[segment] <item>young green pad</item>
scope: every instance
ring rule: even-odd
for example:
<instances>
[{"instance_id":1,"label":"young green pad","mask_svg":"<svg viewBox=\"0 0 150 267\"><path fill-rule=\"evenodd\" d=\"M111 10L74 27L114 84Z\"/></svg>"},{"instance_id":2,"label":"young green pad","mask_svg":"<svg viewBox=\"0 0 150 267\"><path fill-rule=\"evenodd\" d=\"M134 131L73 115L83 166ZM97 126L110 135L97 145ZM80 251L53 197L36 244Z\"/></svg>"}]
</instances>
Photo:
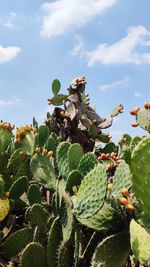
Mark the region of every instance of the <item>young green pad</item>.
<instances>
[{"instance_id":1,"label":"young green pad","mask_svg":"<svg viewBox=\"0 0 150 267\"><path fill-rule=\"evenodd\" d=\"M79 164L80 160L82 157L84 153L82 148L80 144L75 144L71 145L68 151L68 162L70 171L77 169Z\"/></svg>"},{"instance_id":2,"label":"young green pad","mask_svg":"<svg viewBox=\"0 0 150 267\"><path fill-rule=\"evenodd\" d=\"M22 253L21 260L22 267L45 267L46 265L46 256L45 251L43 246L38 243L34 242L30 243L29 243L23 251Z\"/></svg>"}]
</instances>

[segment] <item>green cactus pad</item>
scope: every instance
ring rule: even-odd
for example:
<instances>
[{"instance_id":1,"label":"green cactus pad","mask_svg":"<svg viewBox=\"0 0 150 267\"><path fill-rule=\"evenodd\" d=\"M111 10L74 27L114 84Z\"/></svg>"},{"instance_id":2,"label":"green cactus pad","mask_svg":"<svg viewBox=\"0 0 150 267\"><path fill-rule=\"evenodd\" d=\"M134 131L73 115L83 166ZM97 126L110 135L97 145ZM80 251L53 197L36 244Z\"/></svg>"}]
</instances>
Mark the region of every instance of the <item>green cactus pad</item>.
<instances>
[{"instance_id":1,"label":"green cactus pad","mask_svg":"<svg viewBox=\"0 0 150 267\"><path fill-rule=\"evenodd\" d=\"M67 194L64 194L63 196L61 208L60 213L60 217L62 225L63 241L65 243L69 241L72 231L73 223L73 217L71 203L72 205L70 198Z\"/></svg>"},{"instance_id":2,"label":"green cactus pad","mask_svg":"<svg viewBox=\"0 0 150 267\"><path fill-rule=\"evenodd\" d=\"M4 192L4 181L2 176L0 174L0 198L3 196Z\"/></svg>"},{"instance_id":3,"label":"green cactus pad","mask_svg":"<svg viewBox=\"0 0 150 267\"><path fill-rule=\"evenodd\" d=\"M52 91L55 97L59 92L61 87L61 84L59 80L58 79L54 79L56 80L53 80L52 85Z\"/></svg>"},{"instance_id":4,"label":"green cactus pad","mask_svg":"<svg viewBox=\"0 0 150 267\"><path fill-rule=\"evenodd\" d=\"M31 228L24 228L22 229L17 231L10 235L5 241L2 249L5 256L7 258L13 257L20 253L28 243L32 241L33 237L33 229Z\"/></svg>"},{"instance_id":5,"label":"green cactus pad","mask_svg":"<svg viewBox=\"0 0 150 267\"><path fill-rule=\"evenodd\" d=\"M141 140L142 138L138 136L137 136L133 138L131 144L130 145L130 149L132 153L133 150L136 146Z\"/></svg>"},{"instance_id":6,"label":"green cactus pad","mask_svg":"<svg viewBox=\"0 0 150 267\"><path fill-rule=\"evenodd\" d=\"M72 259L71 250L69 244L70 243L66 243L62 242L61 245L60 244L57 254L58 252L58 267L68 267L72 266Z\"/></svg>"},{"instance_id":7,"label":"green cactus pad","mask_svg":"<svg viewBox=\"0 0 150 267\"><path fill-rule=\"evenodd\" d=\"M109 143L110 141L110 137L108 133L102 133L98 136L98 140L104 143Z\"/></svg>"},{"instance_id":8,"label":"green cactus pad","mask_svg":"<svg viewBox=\"0 0 150 267\"><path fill-rule=\"evenodd\" d=\"M60 175L65 179L66 179L69 173L69 168L67 155L68 153L68 151L70 147L71 146L69 142L62 142L57 146L56 155L56 159Z\"/></svg>"},{"instance_id":9,"label":"green cactus pad","mask_svg":"<svg viewBox=\"0 0 150 267\"><path fill-rule=\"evenodd\" d=\"M96 164L97 166L98 161L95 155L91 152L87 153L81 158L81 159L79 163L79 167L78 168L81 174L84 176L92 170L95 166Z\"/></svg>"},{"instance_id":10,"label":"green cactus pad","mask_svg":"<svg viewBox=\"0 0 150 267\"><path fill-rule=\"evenodd\" d=\"M39 141L39 145L40 147L44 146L44 145L46 142L48 138L50 133L49 128L45 125L41 125L38 129L39 136L39 140L37 141Z\"/></svg>"},{"instance_id":11,"label":"green cactus pad","mask_svg":"<svg viewBox=\"0 0 150 267\"><path fill-rule=\"evenodd\" d=\"M48 150L48 151L52 151L55 152L56 151L57 143L57 142L54 137L50 136L48 137L50 138L48 138L46 143L45 146Z\"/></svg>"},{"instance_id":12,"label":"green cactus pad","mask_svg":"<svg viewBox=\"0 0 150 267\"><path fill-rule=\"evenodd\" d=\"M30 167L30 160L28 159L24 161L23 162L19 167L16 173L16 177L18 178L22 176L27 176L29 180L31 177L32 179L32 175Z\"/></svg>"},{"instance_id":13,"label":"green cactus pad","mask_svg":"<svg viewBox=\"0 0 150 267\"><path fill-rule=\"evenodd\" d=\"M21 139L21 143L20 146L21 148L25 153L26 154L30 156L32 156L34 152L35 148L35 136L33 132L27 132L24 138Z\"/></svg>"},{"instance_id":14,"label":"green cactus pad","mask_svg":"<svg viewBox=\"0 0 150 267\"><path fill-rule=\"evenodd\" d=\"M110 236L104 239L97 247L93 256L92 260L91 267L100 267L98 266L105 267L123 267L126 261L130 251L129 235L128 232L120 232L120 233Z\"/></svg>"},{"instance_id":15,"label":"green cactus pad","mask_svg":"<svg viewBox=\"0 0 150 267\"><path fill-rule=\"evenodd\" d=\"M10 144L11 143L12 133L13 132L11 132L6 129L0 129L0 153L5 152Z\"/></svg>"},{"instance_id":16,"label":"green cactus pad","mask_svg":"<svg viewBox=\"0 0 150 267\"><path fill-rule=\"evenodd\" d=\"M150 235L146 232L144 228L137 223L133 218L130 224L130 241L132 250L138 261L143 265L150 266Z\"/></svg>"},{"instance_id":17,"label":"green cactus pad","mask_svg":"<svg viewBox=\"0 0 150 267\"><path fill-rule=\"evenodd\" d=\"M119 222L117 220L117 215L115 211L111 206L111 205L105 202L101 209L95 214L91 217L89 218L83 219L79 217L77 217L77 220L84 225L95 230L99 231L103 231L107 232L111 229L114 229L114 226L119 224Z\"/></svg>"},{"instance_id":18,"label":"green cactus pad","mask_svg":"<svg viewBox=\"0 0 150 267\"><path fill-rule=\"evenodd\" d=\"M50 160L46 156L40 155L35 154L32 158L31 161L31 169L32 173L38 182L43 184L44 185L49 188L55 188L55 180L54 169L52 164Z\"/></svg>"},{"instance_id":19,"label":"green cactus pad","mask_svg":"<svg viewBox=\"0 0 150 267\"><path fill-rule=\"evenodd\" d=\"M115 176L113 178L113 182L112 195L116 198L118 198L122 196L122 194L120 192L121 189L124 188L129 189L131 186L132 176L129 165L125 162L121 162L117 168L115 174Z\"/></svg>"},{"instance_id":20,"label":"green cactus pad","mask_svg":"<svg viewBox=\"0 0 150 267\"><path fill-rule=\"evenodd\" d=\"M31 206L32 205L36 203L41 203L41 193L38 186L35 184L31 184L29 187L27 195L28 195L28 199Z\"/></svg>"},{"instance_id":21,"label":"green cactus pad","mask_svg":"<svg viewBox=\"0 0 150 267\"><path fill-rule=\"evenodd\" d=\"M24 267L45 267L46 265L46 258L45 251L43 246L35 242L31 242L33 243L29 243L23 251L22 253L21 260L21 266Z\"/></svg>"},{"instance_id":22,"label":"green cactus pad","mask_svg":"<svg viewBox=\"0 0 150 267\"><path fill-rule=\"evenodd\" d=\"M116 147L114 143L112 142L111 142L106 145L105 146L101 151L102 153L106 153L105 154L114 152Z\"/></svg>"},{"instance_id":23,"label":"green cactus pad","mask_svg":"<svg viewBox=\"0 0 150 267\"><path fill-rule=\"evenodd\" d=\"M41 227L45 227L47 226L48 216L46 210L39 204L35 204L32 206L31 213L31 217L32 223L33 223Z\"/></svg>"},{"instance_id":24,"label":"green cactus pad","mask_svg":"<svg viewBox=\"0 0 150 267\"><path fill-rule=\"evenodd\" d=\"M65 102L68 97L68 95L60 94L58 94L51 99L51 103L55 106L59 106L63 104L64 102L64 100Z\"/></svg>"},{"instance_id":25,"label":"green cactus pad","mask_svg":"<svg viewBox=\"0 0 150 267\"><path fill-rule=\"evenodd\" d=\"M80 144L75 144L71 145L68 151L68 162L70 171L74 170L78 168L79 162L82 157L84 153L82 148Z\"/></svg>"},{"instance_id":26,"label":"green cactus pad","mask_svg":"<svg viewBox=\"0 0 150 267\"><path fill-rule=\"evenodd\" d=\"M61 229L60 225L59 218L56 218L52 223L48 236L48 240L47 253L47 267L57 267L57 252L61 239L61 233L60 229Z\"/></svg>"},{"instance_id":27,"label":"green cactus pad","mask_svg":"<svg viewBox=\"0 0 150 267\"><path fill-rule=\"evenodd\" d=\"M72 191L73 186L77 186L78 187L81 183L81 181L83 177L79 171L78 170L74 170L71 172L70 173L66 182L66 191L70 193L71 194L73 194L73 189Z\"/></svg>"},{"instance_id":28,"label":"green cactus pad","mask_svg":"<svg viewBox=\"0 0 150 267\"><path fill-rule=\"evenodd\" d=\"M131 171L133 175L132 182L133 186L132 188L137 200L139 205L138 207L141 212L143 216L150 220L150 203L149 198L150 178L149 172L150 170L149 168L150 164L150 137L147 137L142 139L134 149L132 153L131 160Z\"/></svg>"},{"instance_id":29,"label":"green cactus pad","mask_svg":"<svg viewBox=\"0 0 150 267\"><path fill-rule=\"evenodd\" d=\"M28 181L27 177L23 176L23 177L18 178L12 185L9 192L10 192L10 197L11 199L15 199L20 198L20 197L27 189L28 185Z\"/></svg>"},{"instance_id":30,"label":"green cactus pad","mask_svg":"<svg viewBox=\"0 0 150 267\"><path fill-rule=\"evenodd\" d=\"M144 109L140 109L137 114L137 118L136 118L137 120L137 124L138 122L139 126L145 130L150 131L150 110L148 109L142 108Z\"/></svg>"},{"instance_id":31,"label":"green cactus pad","mask_svg":"<svg viewBox=\"0 0 150 267\"><path fill-rule=\"evenodd\" d=\"M89 174L86 175L81 184L78 192L76 198L74 205L74 211L77 217L86 218L88 218L92 216L100 210L100 209L103 205L105 199L107 187L107 180L106 169L102 164L98 164Z\"/></svg>"},{"instance_id":32,"label":"green cactus pad","mask_svg":"<svg viewBox=\"0 0 150 267\"><path fill-rule=\"evenodd\" d=\"M21 152L23 151L19 148L18 150L17 148L11 156L8 162L7 168L8 168L10 174L17 172L18 168L22 165L23 161L21 158L20 153Z\"/></svg>"}]
</instances>

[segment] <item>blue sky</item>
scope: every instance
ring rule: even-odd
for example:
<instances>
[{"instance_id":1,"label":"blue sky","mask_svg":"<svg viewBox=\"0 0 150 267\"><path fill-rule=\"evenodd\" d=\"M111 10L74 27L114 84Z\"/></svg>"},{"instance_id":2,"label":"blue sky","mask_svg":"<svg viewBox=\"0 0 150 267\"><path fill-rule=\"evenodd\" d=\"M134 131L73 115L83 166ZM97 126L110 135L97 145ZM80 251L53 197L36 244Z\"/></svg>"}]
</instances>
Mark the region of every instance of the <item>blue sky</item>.
<instances>
[{"instance_id":1,"label":"blue sky","mask_svg":"<svg viewBox=\"0 0 150 267\"><path fill-rule=\"evenodd\" d=\"M134 105L143 106L144 101L149 101L150 67L150 22L149 17L150 1L146 0L68 0L47 1L37 0L28 1L26 0L0 0L0 118L5 121L13 123L17 126L32 122L32 117L35 116L39 122L43 122L46 112L51 109L47 104L47 98L51 97L51 83L53 79L57 78L61 80L63 92L75 76L85 76L88 82L87 87L87 91L90 95L91 105L96 105L97 111L103 118L111 112L115 105L121 103L125 106L124 113L115 119L113 126L108 130L117 140L123 133L127 132L133 135L142 134L146 133L138 128L133 129L130 125L134 118L128 113Z\"/></svg>"}]
</instances>

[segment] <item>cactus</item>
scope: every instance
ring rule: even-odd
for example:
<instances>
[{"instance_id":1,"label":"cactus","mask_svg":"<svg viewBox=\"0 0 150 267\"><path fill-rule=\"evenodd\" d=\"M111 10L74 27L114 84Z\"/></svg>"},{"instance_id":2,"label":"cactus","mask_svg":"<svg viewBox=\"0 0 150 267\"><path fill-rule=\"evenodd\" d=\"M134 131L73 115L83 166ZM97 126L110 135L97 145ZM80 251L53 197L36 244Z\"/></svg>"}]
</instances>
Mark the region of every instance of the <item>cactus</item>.
<instances>
[{"instance_id":1,"label":"cactus","mask_svg":"<svg viewBox=\"0 0 150 267\"><path fill-rule=\"evenodd\" d=\"M61 238L60 225L59 218L57 217L52 223L48 236L47 254L47 267L57 267L57 250L59 246Z\"/></svg>"},{"instance_id":2,"label":"cactus","mask_svg":"<svg viewBox=\"0 0 150 267\"><path fill-rule=\"evenodd\" d=\"M32 158L31 161L31 169L32 173L38 182L44 184L47 188L54 189L55 187L55 179L54 168L50 160L46 156L42 155L35 154Z\"/></svg>"},{"instance_id":3,"label":"cactus","mask_svg":"<svg viewBox=\"0 0 150 267\"><path fill-rule=\"evenodd\" d=\"M79 171L78 170L74 170L71 172L70 173L66 182L66 191L70 193L71 194L73 194L73 187L76 186L78 187L81 183L81 181L83 177Z\"/></svg>"},{"instance_id":4,"label":"cactus","mask_svg":"<svg viewBox=\"0 0 150 267\"><path fill-rule=\"evenodd\" d=\"M108 232L109 230L117 228L120 222L116 220L118 220L119 219L115 210L111 206L111 205L105 202L101 209L95 214L89 218L83 218L77 217L77 218L80 222L81 223L86 226L95 230L100 231Z\"/></svg>"},{"instance_id":5,"label":"cactus","mask_svg":"<svg viewBox=\"0 0 150 267\"><path fill-rule=\"evenodd\" d=\"M52 85L52 91L55 97L59 92L61 87L61 84L59 80L58 79L54 79L56 80L53 80Z\"/></svg>"},{"instance_id":6,"label":"cactus","mask_svg":"<svg viewBox=\"0 0 150 267\"><path fill-rule=\"evenodd\" d=\"M42 207L40 204L34 204L31 209L31 219L32 223L37 225L38 226L46 228L45 227L47 226L48 218L48 214L47 214L45 209L43 208Z\"/></svg>"},{"instance_id":7,"label":"cactus","mask_svg":"<svg viewBox=\"0 0 150 267\"><path fill-rule=\"evenodd\" d=\"M41 193L38 186L35 184L31 184L28 189L28 190L27 194L30 205L32 205L36 203L41 203Z\"/></svg>"},{"instance_id":8,"label":"cactus","mask_svg":"<svg viewBox=\"0 0 150 267\"><path fill-rule=\"evenodd\" d=\"M39 125L38 132L39 136L38 137L38 144L40 147L44 146L44 145L46 142L50 134L49 128L45 125L41 125L40 127Z\"/></svg>"},{"instance_id":9,"label":"cactus","mask_svg":"<svg viewBox=\"0 0 150 267\"><path fill-rule=\"evenodd\" d=\"M11 143L12 136L12 132L6 128L7 129L3 129L2 126L3 125L7 125L3 123L0 123L0 153L7 151L8 148Z\"/></svg>"},{"instance_id":10,"label":"cactus","mask_svg":"<svg viewBox=\"0 0 150 267\"><path fill-rule=\"evenodd\" d=\"M9 193L10 191L10 197L11 199L15 199L20 198L20 197L27 189L28 185L28 181L27 177L23 176L24 177L21 177L14 182L11 187Z\"/></svg>"},{"instance_id":11,"label":"cactus","mask_svg":"<svg viewBox=\"0 0 150 267\"><path fill-rule=\"evenodd\" d=\"M142 139L134 149L132 153L131 162L131 171L133 176L132 179L132 188L137 199L139 205L138 207L143 217L147 217L147 219L150 219L150 215L149 210L150 210L149 193L150 178L149 173L149 161L150 141L150 137L147 137Z\"/></svg>"},{"instance_id":12,"label":"cactus","mask_svg":"<svg viewBox=\"0 0 150 267\"><path fill-rule=\"evenodd\" d=\"M79 164L78 168L81 174L84 176L92 170L98 162L97 158L96 157L93 153L89 152L90 153L86 153L85 156L84 154L79 163Z\"/></svg>"},{"instance_id":13,"label":"cactus","mask_svg":"<svg viewBox=\"0 0 150 267\"><path fill-rule=\"evenodd\" d=\"M57 145L57 141L55 139L51 134L49 137L50 138L48 138L46 143L45 146L48 150L48 151L52 151L55 152L56 150Z\"/></svg>"},{"instance_id":14,"label":"cactus","mask_svg":"<svg viewBox=\"0 0 150 267\"><path fill-rule=\"evenodd\" d=\"M134 219L132 219L130 225L130 241L132 250L137 259L140 263L140 264L148 266L150 265L150 235L146 232L144 228L137 223Z\"/></svg>"},{"instance_id":15,"label":"cactus","mask_svg":"<svg viewBox=\"0 0 150 267\"><path fill-rule=\"evenodd\" d=\"M84 154L83 151L82 147L78 144L75 144L71 145L68 151L67 157L68 155L68 160L69 170L71 171L77 169L81 158L82 158L83 154Z\"/></svg>"},{"instance_id":16,"label":"cactus","mask_svg":"<svg viewBox=\"0 0 150 267\"><path fill-rule=\"evenodd\" d=\"M116 198L118 198L122 196L120 190L123 188L129 189L131 187L132 175L128 164L124 162L123 162L121 163L120 163L116 170L115 174L113 178L113 182L112 195Z\"/></svg>"},{"instance_id":17,"label":"cactus","mask_svg":"<svg viewBox=\"0 0 150 267\"><path fill-rule=\"evenodd\" d=\"M58 260L57 258L58 263L58 267L68 267L72 266L72 257L70 248L68 243L63 243L63 241L59 247L58 252Z\"/></svg>"},{"instance_id":18,"label":"cactus","mask_svg":"<svg viewBox=\"0 0 150 267\"><path fill-rule=\"evenodd\" d=\"M30 156L32 156L34 152L35 148L35 136L33 132L32 131L28 131L24 134L26 135L22 137L20 142L20 146L21 148L24 152L26 154Z\"/></svg>"},{"instance_id":19,"label":"cactus","mask_svg":"<svg viewBox=\"0 0 150 267\"><path fill-rule=\"evenodd\" d=\"M104 202L106 194L107 184L106 168L103 165L99 164L88 174L87 175L83 180L80 186L78 193L77 193L74 205L74 211L77 217L86 218L88 218L92 216L99 211Z\"/></svg>"},{"instance_id":20,"label":"cactus","mask_svg":"<svg viewBox=\"0 0 150 267\"><path fill-rule=\"evenodd\" d=\"M68 156L67 158L68 152L68 151L70 147L71 146L69 142L63 142L59 144L56 151L56 159L60 175L65 179L66 179L69 173Z\"/></svg>"},{"instance_id":21,"label":"cactus","mask_svg":"<svg viewBox=\"0 0 150 267\"><path fill-rule=\"evenodd\" d=\"M98 245L93 256L92 260L91 267L100 267L98 266L107 267L122 267L124 266L130 251L130 247L129 238L128 232L120 232L120 233L107 237Z\"/></svg>"},{"instance_id":22,"label":"cactus","mask_svg":"<svg viewBox=\"0 0 150 267\"><path fill-rule=\"evenodd\" d=\"M32 242L27 245L23 251L21 257L21 266L24 267L46 267L46 258L45 251L43 246L35 242Z\"/></svg>"},{"instance_id":23,"label":"cactus","mask_svg":"<svg viewBox=\"0 0 150 267\"><path fill-rule=\"evenodd\" d=\"M68 195L66 194L63 195L63 196L61 208L60 213L60 217L62 226L63 240L64 243L68 242L71 236L73 224L73 216L71 204L72 204L70 199Z\"/></svg>"},{"instance_id":24,"label":"cactus","mask_svg":"<svg viewBox=\"0 0 150 267\"><path fill-rule=\"evenodd\" d=\"M144 109L141 109L138 111L136 119L139 126L145 130L148 130L146 131L150 132L150 110L148 109L142 108Z\"/></svg>"},{"instance_id":25,"label":"cactus","mask_svg":"<svg viewBox=\"0 0 150 267\"><path fill-rule=\"evenodd\" d=\"M15 232L8 237L5 241L2 248L4 254L6 258L14 257L15 256L23 250L28 243L32 241L33 237L33 229L28 227L29 228L24 228Z\"/></svg>"},{"instance_id":26,"label":"cactus","mask_svg":"<svg viewBox=\"0 0 150 267\"><path fill-rule=\"evenodd\" d=\"M17 148L11 156L8 162L7 168L8 168L10 174L18 173L17 172L18 170L23 163L24 159L21 157L21 153L24 152L19 148L18 150Z\"/></svg>"}]
</instances>

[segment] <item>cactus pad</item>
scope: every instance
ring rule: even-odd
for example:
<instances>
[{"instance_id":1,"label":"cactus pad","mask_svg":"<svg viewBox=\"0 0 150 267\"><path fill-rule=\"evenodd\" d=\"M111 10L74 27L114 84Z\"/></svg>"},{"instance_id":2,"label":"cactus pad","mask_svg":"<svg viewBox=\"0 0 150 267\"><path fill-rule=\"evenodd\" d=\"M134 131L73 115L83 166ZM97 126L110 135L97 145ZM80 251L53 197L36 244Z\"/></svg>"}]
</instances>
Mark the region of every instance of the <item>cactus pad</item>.
<instances>
[{"instance_id":1,"label":"cactus pad","mask_svg":"<svg viewBox=\"0 0 150 267\"><path fill-rule=\"evenodd\" d=\"M58 146L56 152L56 159L60 175L63 176L64 179L66 179L66 177L67 177L69 173L69 169L68 160L67 156L70 145L71 146L69 142L61 142Z\"/></svg>"},{"instance_id":2,"label":"cactus pad","mask_svg":"<svg viewBox=\"0 0 150 267\"><path fill-rule=\"evenodd\" d=\"M46 265L46 258L45 251L43 246L35 242L31 242L33 243L29 243L23 251L22 253L21 260L22 267L45 267Z\"/></svg>"},{"instance_id":3,"label":"cactus pad","mask_svg":"<svg viewBox=\"0 0 150 267\"><path fill-rule=\"evenodd\" d=\"M150 131L150 110L148 109L146 109L142 108L144 109L140 109L137 114L137 122L141 128L146 129L144 130Z\"/></svg>"},{"instance_id":4,"label":"cactus pad","mask_svg":"<svg viewBox=\"0 0 150 267\"><path fill-rule=\"evenodd\" d=\"M100 210L100 209L103 205L105 199L107 187L107 180L106 169L103 165L99 164L88 174L86 175L81 184L75 200L74 207L74 213L75 211L77 217L86 218L88 218L92 216Z\"/></svg>"},{"instance_id":5,"label":"cactus pad","mask_svg":"<svg viewBox=\"0 0 150 267\"><path fill-rule=\"evenodd\" d=\"M81 183L82 177L81 173L77 170L73 170L72 173L71 171L66 182L66 191L70 193L71 194L73 194L73 186L77 186L78 187Z\"/></svg>"},{"instance_id":6,"label":"cactus pad","mask_svg":"<svg viewBox=\"0 0 150 267\"><path fill-rule=\"evenodd\" d=\"M92 170L95 166L96 164L97 166L98 161L95 155L91 152L87 153L81 158L81 159L79 163L79 167L78 168L81 174L84 176Z\"/></svg>"},{"instance_id":7,"label":"cactus pad","mask_svg":"<svg viewBox=\"0 0 150 267\"><path fill-rule=\"evenodd\" d=\"M131 162L131 169L133 176L132 181L133 187L133 191L139 203L139 208L142 214L146 217L150 220L150 211L149 213L150 207L149 195L150 181L149 168L150 160L150 156L149 158L150 152L150 137L147 137L142 139L134 149L132 153Z\"/></svg>"},{"instance_id":8,"label":"cactus pad","mask_svg":"<svg viewBox=\"0 0 150 267\"><path fill-rule=\"evenodd\" d=\"M28 199L31 206L32 205L36 203L41 203L41 193L38 186L35 184L31 184L29 187L27 195L28 195Z\"/></svg>"},{"instance_id":9,"label":"cactus pad","mask_svg":"<svg viewBox=\"0 0 150 267\"><path fill-rule=\"evenodd\" d=\"M8 215L10 207L10 203L9 199L3 198L4 199L0 199L0 223L3 219L4 221L4 218Z\"/></svg>"},{"instance_id":10,"label":"cactus pad","mask_svg":"<svg viewBox=\"0 0 150 267\"><path fill-rule=\"evenodd\" d=\"M68 151L68 159L69 169L70 171L73 170L77 169L79 164L79 162L84 153L82 148L80 144L74 144L72 145L71 145Z\"/></svg>"},{"instance_id":11,"label":"cactus pad","mask_svg":"<svg viewBox=\"0 0 150 267\"><path fill-rule=\"evenodd\" d=\"M112 194L115 198L118 198L122 196L120 192L121 189L124 188L129 189L131 186L132 175L128 164L125 162L121 162L123 163L120 163L116 170L115 175L113 179L113 183Z\"/></svg>"},{"instance_id":12,"label":"cactus pad","mask_svg":"<svg viewBox=\"0 0 150 267\"><path fill-rule=\"evenodd\" d=\"M12 185L9 192L10 192L10 198L15 199L19 198L27 189L28 185L28 181L27 177L23 176L23 177L18 178Z\"/></svg>"},{"instance_id":13,"label":"cactus pad","mask_svg":"<svg viewBox=\"0 0 150 267\"><path fill-rule=\"evenodd\" d=\"M27 132L24 138L22 139L21 140L21 147L22 149L25 153L26 154L30 156L34 154L33 153L35 148L35 136L33 132Z\"/></svg>"},{"instance_id":14,"label":"cactus pad","mask_svg":"<svg viewBox=\"0 0 150 267\"><path fill-rule=\"evenodd\" d=\"M130 224L130 237L131 247L138 261L143 265L149 266L150 264L150 235L146 232L144 228L137 223L133 218Z\"/></svg>"},{"instance_id":15,"label":"cactus pad","mask_svg":"<svg viewBox=\"0 0 150 267\"><path fill-rule=\"evenodd\" d=\"M120 233L110 236L103 240L97 247L93 256L91 267L100 267L98 266L105 267L123 267L125 263L130 251L130 247L129 238L128 232L120 232Z\"/></svg>"},{"instance_id":16,"label":"cactus pad","mask_svg":"<svg viewBox=\"0 0 150 267\"><path fill-rule=\"evenodd\" d=\"M33 223L41 227L45 227L47 226L48 216L46 212L46 210L44 210L44 208L39 204L35 204L32 206L31 213L31 219Z\"/></svg>"},{"instance_id":17,"label":"cactus pad","mask_svg":"<svg viewBox=\"0 0 150 267\"><path fill-rule=\"evenodd\" d=\"M49 129L46 125L42 125L38 128L39 138L39 146L42 146L40 147L44 146L44 145L46 142L48 138L50 133Z\"/></svg>"}]
</instances>

